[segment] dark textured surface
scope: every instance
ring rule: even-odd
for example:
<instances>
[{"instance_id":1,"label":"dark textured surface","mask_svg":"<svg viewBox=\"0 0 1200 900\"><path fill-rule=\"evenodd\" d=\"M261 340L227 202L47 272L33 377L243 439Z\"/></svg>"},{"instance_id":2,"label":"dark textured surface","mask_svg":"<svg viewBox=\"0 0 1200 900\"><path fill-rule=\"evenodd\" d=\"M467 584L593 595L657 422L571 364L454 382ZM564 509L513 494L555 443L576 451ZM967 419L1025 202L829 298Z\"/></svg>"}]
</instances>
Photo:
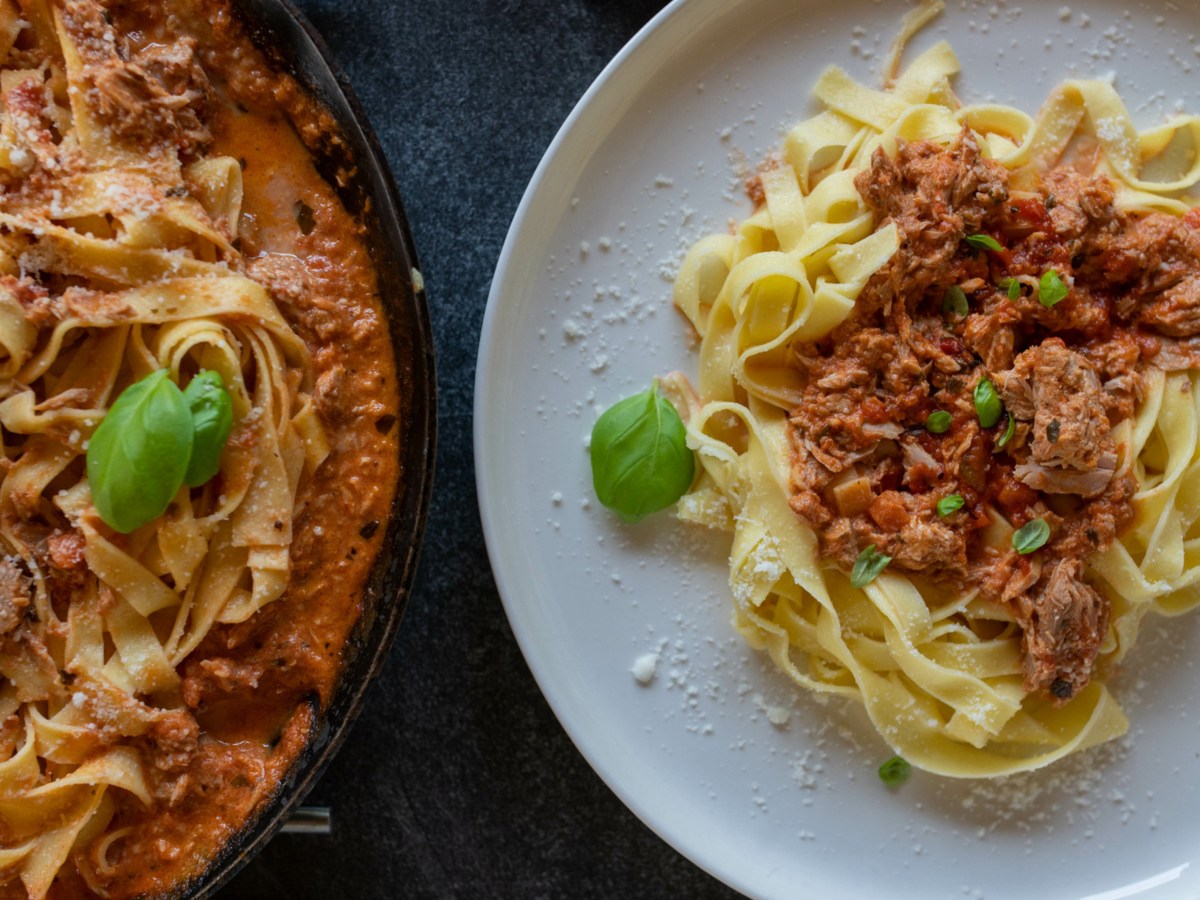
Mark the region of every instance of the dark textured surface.
<instances>
[{"instance_id":1,"label":"dark textured surface","mask_svg":"<svg viewBox=\"0 0 1200 900\"><path fill-rule=\"evenodd\" d=\"M471 0L466 3L368 0L298 0L353 84L390 160L413 231L431 305L439 372L439 445L434 496L418 579L389 663L368 695L366 709L309 802L333 807L332 836L279 835L222 893L221 897L707 898L733 895L650 833L609 791L576 751L539 693L509 630L486 557L475 497L471 432L474 362L491 276L512 215L542 154L576 101L611 57L663 5L653 0Z\"/></svg>"}]
</instances>

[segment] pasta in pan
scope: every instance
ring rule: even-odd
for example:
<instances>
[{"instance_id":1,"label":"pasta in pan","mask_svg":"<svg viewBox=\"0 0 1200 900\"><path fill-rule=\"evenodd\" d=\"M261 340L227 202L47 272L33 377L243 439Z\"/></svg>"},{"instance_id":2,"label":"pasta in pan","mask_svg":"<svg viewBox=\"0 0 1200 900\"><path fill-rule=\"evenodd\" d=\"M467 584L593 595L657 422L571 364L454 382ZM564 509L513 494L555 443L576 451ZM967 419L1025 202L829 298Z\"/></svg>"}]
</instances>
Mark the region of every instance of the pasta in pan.
<instances>
[{"instance_id":1,"label":"pasta in pan","mask_svg":"<svg viewBox=\"0 0 1200 900\"><path fill-rule=\"evenodd\" d=\"M802 688L860 701L883 740L914 765L945 776L986 777L1032 769L1124 733L1129 723L1105 684L1148 612L1177 615L1197 605L1200 372L1190 315L1193 212L1181 194L1200 181L1200 118L1187 116L1139 133L1111 84L1071 80L1055 89L1035 118L1009 106L961 104L950 87L959 61L942 42L919 57L884 90L869 89L831 66L814 88L824 110L788 132L781 159L754 179L757 209L730 234L705 237L690 250L676 278L674 300L701 337L697 387L671 376L701 473L677 509L681 518L732 531L730 582L736 629ZM1128 260L1168 246L1162 283Z\"/></svg>"},{"instance_id":2,"label":"pasta in pan","mask_svg":"<svg viewBox=\"0 0 1200 900\"><path fill-rule=\"evenodd\" d=\"M193 37L152 40L166 17L139 20L142 44L130 43L96 2L0 1L0 427L0 882L33 898L94 893L117 897L169 890L201 870L294 758L312 721L305 697L326 697L396 480L385 328L370 304L373 290L356 235L338 236L346 217L282 116L220 107L228 90L251 104L252 90L207 79ZM117 402L153 376L184 390L203 373L216 373L233 422L202 482L174 482L164 507L126 527L102 512L95 441ZM333 478L355 494L332 498L321 521L335 531L361 515L362 540L322 550L323 528L304 522L305 561L294 558L305 506ZM349 597L344 610L328 611L293 576L320 566L340 574ZM344 367L326 350L313 362L316 332L363 353L360 387L343 387ZM283 176L257 176L260 157L228 137L278 129L271 151ZM278 225L269 189L306 190L308 202L284 200L302 221ZM187 463L136 457L139 470L122 474L150 488L160 467ZM258 615L290 591L295 593L297 624ZM173 13L213 30L218 10L181 4ZM310 240L343 240L344 248L321 247L316 270L296 261ZM210 125L250 159L211 151ZM340 419L345 437L333 439L322 420ZM112 438L127 453L138 453L129 432ZM236 42L227 48L240 61L255 58ZM361 293L338 313L337 297Z\"/></svg>"}]
</instances>

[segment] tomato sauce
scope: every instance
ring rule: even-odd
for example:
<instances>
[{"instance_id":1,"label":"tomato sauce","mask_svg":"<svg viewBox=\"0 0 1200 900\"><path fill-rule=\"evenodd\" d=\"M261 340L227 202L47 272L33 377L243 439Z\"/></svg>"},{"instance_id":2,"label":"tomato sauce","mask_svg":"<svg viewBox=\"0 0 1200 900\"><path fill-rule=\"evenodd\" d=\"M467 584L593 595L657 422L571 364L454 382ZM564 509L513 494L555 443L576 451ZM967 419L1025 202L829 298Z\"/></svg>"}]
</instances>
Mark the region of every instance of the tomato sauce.
<instances>
[{"instance_id":1,"label":"tomato sauce","mask_svg":"<svg viewBox=\"0 0 1200 900\"><path fill-rule=\"evenodd\" d=\"M119 805L106 834L124 830L101 857L98 838L77 857L91 881L113 898L165 894L198 877L273 794L307 742L338 681L345 644L360 615L365 584L381 547L399 477L399 445L404 439L391 341L361 223L349 214L313 162L313 151L339 139L328 115L300 90L292 78L273 72L224 3L175 3L168 18L158 4L133 4L113 10L114 25L127 33L138 30L149 43L174 40L171 28L183 27L201 43L198 55L223 101L206 123L214 138L206 154L232 156L241 161L244 197L239 243L249 274L268 284L282 311L312 352L317 407L331 444L331 453L297 497L290 584L283 595L242 625L217 626L181 667L184 699L202 729L201 741L184 775L149 809L124 791L111 792ZM83 877L67 865L51 890L51 897L91 895ZM279 272L298 277L305 289L288 296L285 279L271 280ZM142 749L152 781L155 767L152 747Z\"/></svg>"}]
</instances>

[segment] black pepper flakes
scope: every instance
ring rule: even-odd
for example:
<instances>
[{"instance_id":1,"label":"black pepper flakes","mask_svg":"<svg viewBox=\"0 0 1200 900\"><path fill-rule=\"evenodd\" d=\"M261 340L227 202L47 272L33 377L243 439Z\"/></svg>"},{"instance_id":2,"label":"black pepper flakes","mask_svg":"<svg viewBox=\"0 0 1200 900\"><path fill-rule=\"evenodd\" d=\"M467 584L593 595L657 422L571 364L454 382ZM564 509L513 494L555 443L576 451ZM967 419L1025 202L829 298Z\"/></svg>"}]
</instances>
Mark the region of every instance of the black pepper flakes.
<instances>
[{"instance_id":1,"label":"black pepper flakes","mask_svg":"<svg viewBox=\"0 0 1200 900\"><path fill-rule=\"evenodd\" d=\"M1061 428L1059 420L1055 419L1050 422L1046 429L1046 440L1051 443L1056 443L1059 437Z\"/></svg>"},{"instance_id":2,"label":"black pepper flakes","mask_svg":"<svg viewBox=\"0 0 1200 900\"><path fill-rule=\"evenodd\" d=\"M363 539L368 540L375 534L379 527L380 523L376 520L372 520L364 525L360 530L359 534Z\"/></svg>"},{"instance_id":3,"label":"black pepper flakes","mask_svg":"<svg viewBox=\"0 0 1200 900\"><path fill-rule=\"evenodd\" d=\"M396 416L391 414L387 414L376 420L375 427L380 434L386 434L390 431L397 421Z\"/></svg>"},{"instance_id":4,"label":"black pepper flakes","mask_svg":"<svg viewBox=\"0 0 1200 900\"><path fill-rule=\"evenodd\" d=\"M1057 678L1050 684L1050 691L1056 698L1065 700L1070 698L1073 693L1070 683L1061 678Z\"/></svg>"}]
</instances>

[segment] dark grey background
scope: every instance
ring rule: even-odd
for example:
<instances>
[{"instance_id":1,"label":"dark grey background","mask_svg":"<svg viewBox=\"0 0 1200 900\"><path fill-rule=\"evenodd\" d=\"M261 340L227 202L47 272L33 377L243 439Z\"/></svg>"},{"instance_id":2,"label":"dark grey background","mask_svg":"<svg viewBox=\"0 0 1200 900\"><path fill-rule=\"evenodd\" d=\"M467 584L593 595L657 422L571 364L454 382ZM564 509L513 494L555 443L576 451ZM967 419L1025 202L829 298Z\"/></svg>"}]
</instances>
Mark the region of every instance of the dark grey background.
<instances>
[{"instance_id":1,"label":"dark grey background","mask_svg":"<svg viewBox=\"0 0 1200 900\"><path fill-rule=\"evenodd\" d=\"M308 802L333 807L332 836L279 835L221 895L225 897L356 898L699 898L736 896L676 853L638 821L603 784L570 743L533 681L506 621L487 559L476 505L471 428L475 356L491 276L512 216L537 163L569 111L607 62L663 4L657 0L606 3L598 0L297 0L352 83L385 149L409 218L427 287L436 341L439 389L439 446L432 508L414 591L389 663L368 694L366 709Z\"/></svg>"}]
</instances>

